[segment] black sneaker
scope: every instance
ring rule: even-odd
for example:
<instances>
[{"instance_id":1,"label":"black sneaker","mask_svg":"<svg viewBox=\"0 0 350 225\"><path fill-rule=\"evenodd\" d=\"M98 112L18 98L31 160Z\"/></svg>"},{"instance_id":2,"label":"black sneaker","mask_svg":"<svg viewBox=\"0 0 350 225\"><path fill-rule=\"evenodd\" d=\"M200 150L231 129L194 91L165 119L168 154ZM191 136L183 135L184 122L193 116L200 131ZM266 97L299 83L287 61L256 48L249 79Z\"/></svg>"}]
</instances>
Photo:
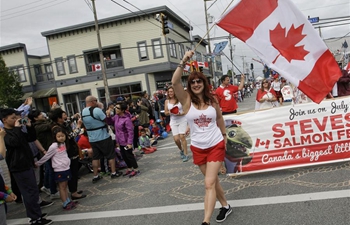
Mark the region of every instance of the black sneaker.
<instances>
[{"instance_id":1,"label":"black sneaker","mask_svg":"<svg viewBox=\"0 0 350 225\"><path fill-rule=\"evenodd\" d=\"M102 176L98 175L98 177L94 177L92 180L92 183L95 183L102 179Z\"/></svg>"},{"instance_id":2,"label":"black sneaker","mask_svg":"<svg viewBox=\"0 0 350 225\"><path fill-rule=\"evenodd\" d=\"M54 223L52 222L54 221L43 218L40 218L42 219L35 220L31 220L30 223L32 225L48 225Z\"/></svg>"},{"instance_id":3,"label":"black sneaker","mask_svg":"<svg viewBox=\"0 0 350 225\"><path fill-rule=\"evenodd\" d=\"M40 204L40 207L43 208L50 206L54 204L54 202L44 201L43 200Z\"/></svg>"},{"instance_id":4,"label":"black sneaker","mask_svg":"<svg viewBox=\"0 0 350 225\"><path fill-rule=\"evenodd\" d=\"M230 205L228 205L229 207L229 209L224 208L226 207L221 207L220 210L219 214L216 219L216 222L220 222L218 223L225 221L228 215L230 215L232 213L232 209Z\"/></svg>"},{"instance_id":5,"label":"black sneaker","mask_svg":"<svg viewBox=\"0 0 350 225\"><path fill-rule=\"evenodd\" d=\"M204 222L202 222L202 225L210 225L210 223Z\"/></svg>"},{"instance_id":6,"label":"black sneaker","mask_svg":"<svg viewBox=\"0 0 350 225\"><path fill-rule=\"evenodd\" d=\"M111 179L113 179L119 177L123 175L123 173L118 171L119 172L114 173L116 174L111 174Z\"/></svg>"}]
</instances>

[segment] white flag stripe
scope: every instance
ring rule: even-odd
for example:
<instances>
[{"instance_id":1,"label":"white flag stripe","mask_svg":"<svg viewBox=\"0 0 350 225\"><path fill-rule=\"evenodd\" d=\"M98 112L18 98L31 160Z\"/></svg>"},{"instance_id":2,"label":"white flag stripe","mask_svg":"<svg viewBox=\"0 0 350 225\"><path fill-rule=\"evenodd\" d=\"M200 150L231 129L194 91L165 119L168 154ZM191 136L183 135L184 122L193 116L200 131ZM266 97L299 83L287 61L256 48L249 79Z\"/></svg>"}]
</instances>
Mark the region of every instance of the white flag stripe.
<instances>
[{"instance_id":1,"label":"white flag stripe","mask_svg":"<svg viewBox=\"0 0 350 225\"><path fill-rule=\"evenodd\" d=\"M294 29L304 24L303 34L308 33L308 35L299 42L296 46L300 46L304 45L304 49L310 53L305 56L304 60L293 60L289 62L282 56L277 58L276 64L268 63L269 67L275 70L279 70L281 74L294 74L289 79L289 81L298 86L299 80L302 80L310 73L319 57L327 50L327 47L322 40L318 37L311 24L306 19L304 15L296 8L294 4L289 1L279 1L276 10L259 25L255 30L254 34L246 42L249 46L256 50L257 55L267 62L271 62L280 54L278 50L273 47L270 41L270 30L274 30L279 22L283 28L286 28L286 35L294 23ZM282 67L284 71L280 71Z\"/></svg>"}]
</instances>

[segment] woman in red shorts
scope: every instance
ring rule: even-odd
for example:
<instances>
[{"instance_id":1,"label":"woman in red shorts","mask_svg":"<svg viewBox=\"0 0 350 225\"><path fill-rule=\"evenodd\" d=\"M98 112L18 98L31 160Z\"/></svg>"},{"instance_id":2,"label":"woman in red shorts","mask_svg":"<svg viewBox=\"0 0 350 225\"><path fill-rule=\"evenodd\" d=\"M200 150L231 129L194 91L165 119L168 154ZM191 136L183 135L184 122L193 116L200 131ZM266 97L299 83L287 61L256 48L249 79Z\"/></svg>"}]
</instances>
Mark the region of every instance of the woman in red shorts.
<instances>
[{"instance_id":1,"label":"woman in red shorts","mask_svg":"<svg viewBox=\"0 0 350 225\"><path fill-rule=\"evenodd\" d=\"M201 225L206 225L210 224L210 219L213 213L215 207L216 197L221 204L220 212L216 219L217 222L223 222L232 211L232 210L225 197L223 189L219 182L218 173L225 156L226 134L224 119L223 119L219 104L210 92L209 84L206 77L200 72L194 71L189 75L187 85L187 91L184 90L181 81L181 77L183 73L183 69L187 62L193 55L194 51L187 51L184 56L173 75L172 82L174 89L178 99L182 105L184 114L186 114L187 121L190 128L191 140L191 150L193 154L193 158L194 164L198 165L205 178L205 184L204 219Z\"/></svg>"}]
</instances>

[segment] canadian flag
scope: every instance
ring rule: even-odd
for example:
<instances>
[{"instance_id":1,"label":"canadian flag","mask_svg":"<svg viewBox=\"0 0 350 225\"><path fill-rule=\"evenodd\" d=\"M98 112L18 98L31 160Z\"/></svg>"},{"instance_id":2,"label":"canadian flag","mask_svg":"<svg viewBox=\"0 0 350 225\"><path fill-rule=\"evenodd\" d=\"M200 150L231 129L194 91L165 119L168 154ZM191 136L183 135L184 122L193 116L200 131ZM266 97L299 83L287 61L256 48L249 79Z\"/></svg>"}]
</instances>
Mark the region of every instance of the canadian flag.
<instances>
[{"instance_id":1,"label":"canadian flag","mask_svg":"<svg viewBox=\"0 0 350 225\"><path fill-rule=\"evenodd\" d=\"M198 67L201 67L208 68L209 66L208 62L198 62Z\"/></svg>"},{"instance_id":2,"label":"canadian flag","mask_svg":"<svg viewBox=\"0 0 350 225\"><path fill-rule=\"evenodd\" d=\"M190 65L190 63L186 63L184 67L184 71L186 72L190 72L191 63Z\"/></svg>"},{"instance_id":3,"label":"canadian flag","mask_svg":"<svg viewBox=\"0 0 350 225\"><path fill-rule=\"evenodd\" d=\"M217 25L246 43L269 67L279 73L317 103L321 102L324 98L332 89L335 83L341 75L341 71L332 54L310 23L306 18L296 7L290 0L238 0L232 9L225 14L217 21Z\"/></svg>"},{"instance_id":4,"label":"canadian flag","mask_svg":"<svg viewBox=\"0 0 350 225\"><path fill-rule=\"evenodd\" d=\"M92 65L92 71L100 71L101 69L101 64L96 64Z\"/></svg>"}]
</instances>

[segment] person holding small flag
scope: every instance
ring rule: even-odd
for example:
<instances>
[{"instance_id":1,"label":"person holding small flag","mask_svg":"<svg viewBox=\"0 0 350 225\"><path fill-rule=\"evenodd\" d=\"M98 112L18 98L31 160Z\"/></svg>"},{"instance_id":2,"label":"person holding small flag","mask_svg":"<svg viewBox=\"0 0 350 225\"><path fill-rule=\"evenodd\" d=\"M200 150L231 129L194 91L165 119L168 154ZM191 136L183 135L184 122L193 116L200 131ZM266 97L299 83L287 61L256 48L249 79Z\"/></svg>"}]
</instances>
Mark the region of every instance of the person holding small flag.
<instances>
[{"instance_id":1,"label":"person holding small flag","mask_svg":"<svg viewBox=\"0 0 350 225\"><path fill-rule=\"evenodd\" d=\"M202 225L209 225L216 203L217 198L222 206L215 222L223 222L232 212L232 208L228 203L218 177L218 173L225 156L225 150L227 138L225 125L218 101L210 92L209 87L209 83L204 74L198 71L194 71L189 75L187 83L187 90L185 91L182 85L181 78L185 64L194 55L194 51L187 51L174 73L172 79L173 88L179 101L182 105L183 112L190 128L191 142L191 150L193 154L193 163L198 166L204 176L205 185L204 216Z\"/></svg>"}]
</instances>

